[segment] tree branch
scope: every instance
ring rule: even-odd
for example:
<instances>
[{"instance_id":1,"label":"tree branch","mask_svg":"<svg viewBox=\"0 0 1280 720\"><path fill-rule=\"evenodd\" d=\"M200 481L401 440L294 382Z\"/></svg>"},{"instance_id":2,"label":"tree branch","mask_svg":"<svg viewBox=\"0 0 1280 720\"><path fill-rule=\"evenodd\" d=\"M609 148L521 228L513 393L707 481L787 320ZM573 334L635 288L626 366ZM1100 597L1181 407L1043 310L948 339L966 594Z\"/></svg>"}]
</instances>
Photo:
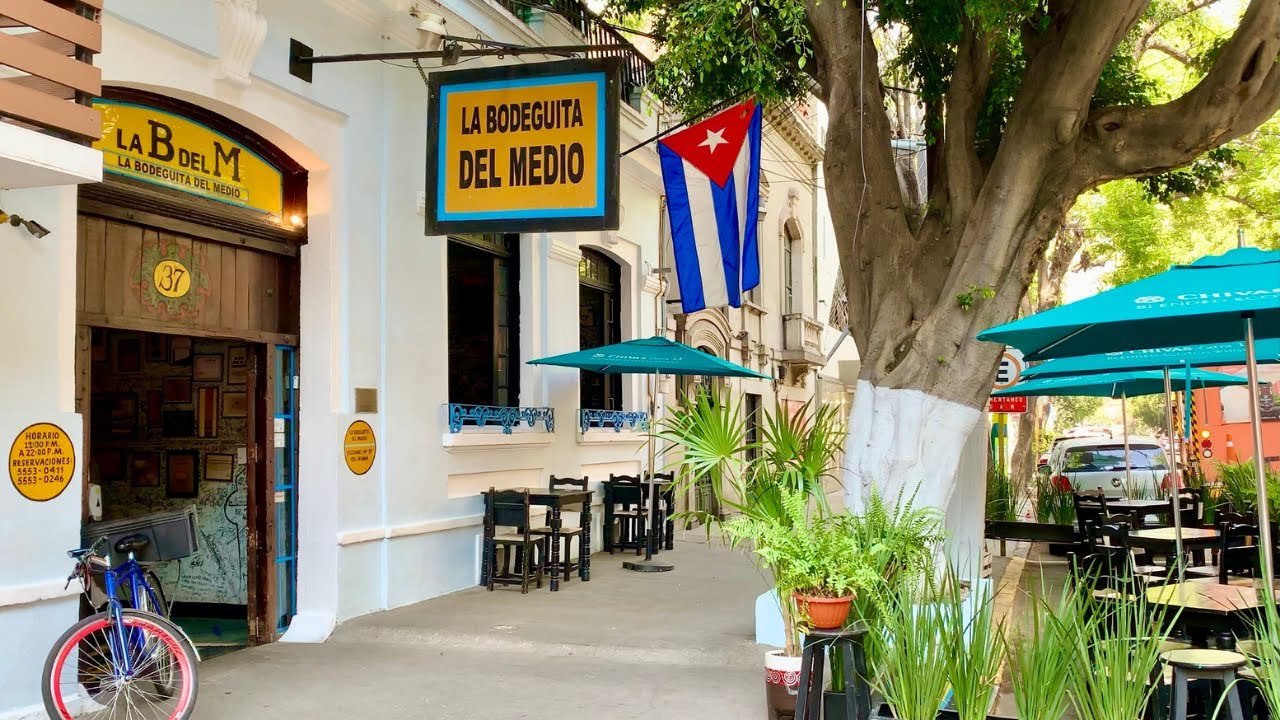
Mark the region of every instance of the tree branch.
<instances>
[{"instance_id":1,"label":"tree branch","mask_svg":"<svg viewBox=\"0 0 1280 720\"><path fill-rule=\"evenodd\" d=\"M963 225L981 187L982 179L982 168L976 149L977 123L979 111L985 98L990 80L994 55L989 37L979 35L972 22L965 16L963 20L963 31L958 47L956 65L946 97L945 137L944 156L948 207L952 224Z\"/></svg>"},{"instance_id":2,"label":"tree branch","mask_svg":"<svg viewBox=\"0 0 1280 720\"><path fill-rule=\"evenodd\" d=\"M1148 49L1161 49L1154 46L1153 39L1159 31L1173 21L1180 19L1219 2L1221 0L1194 0L1178 11L1161 18L1150 21L1143 24L1142 31L1135 45L1133 56L1135 60L1141 58Z\"/></svg>"},{"instance_id":3,"label":"tree branch","mask_svg":"<svg viewBox=\"0 0 1280 720\"><path fill-rule=\"evenodd\" d=\"M1160 39L1152 39L1146 45L1146 50L1152 50L1161 52L1179 62L1185 66L1191 66L1193 59L1187 53Z\"/></svg>"},{"instance_id":4,"label":"tree branch","mask_svg":"<svg viewBox=\"0 0 1280 720\"><path fill-rule=\"evenodd\" d=\"M1076 171L1086 187L1113 179L1149 175L1185 164L1202 153L1249 132L1274 114L1280 106L1280 65L1276 61L1280 48L1280 4L1272 0L1252 0L1234 36L1225 46L1219 58L1202 81L1184 95L1168 103L1148 108L1109 108L1094 113L1081 140Z\"/></svg>"}]
</instances>

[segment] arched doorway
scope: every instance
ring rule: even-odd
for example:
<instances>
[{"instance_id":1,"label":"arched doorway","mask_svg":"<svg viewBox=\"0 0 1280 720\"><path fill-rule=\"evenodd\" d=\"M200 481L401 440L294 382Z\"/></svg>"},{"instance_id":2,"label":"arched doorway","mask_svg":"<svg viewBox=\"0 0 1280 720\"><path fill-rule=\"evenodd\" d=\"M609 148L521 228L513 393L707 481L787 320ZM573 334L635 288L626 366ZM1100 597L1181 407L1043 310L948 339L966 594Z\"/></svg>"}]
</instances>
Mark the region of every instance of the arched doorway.
<instances>
[{"instance_id":1,"label":"arched doorway","mask_svg":"<svg viewBox=\"0 0 1280 720\"><path fill-rule=\"evenodd\" d=\"M601 252L588 248L582 248L582 258L579 265L580 350L616 343L620 341L620 307L621 269L619 264ZM622 410L622 376L615 374L602 374L583 370L580 376L580 407L585 409Z\"/></svg>"}]
</instances>

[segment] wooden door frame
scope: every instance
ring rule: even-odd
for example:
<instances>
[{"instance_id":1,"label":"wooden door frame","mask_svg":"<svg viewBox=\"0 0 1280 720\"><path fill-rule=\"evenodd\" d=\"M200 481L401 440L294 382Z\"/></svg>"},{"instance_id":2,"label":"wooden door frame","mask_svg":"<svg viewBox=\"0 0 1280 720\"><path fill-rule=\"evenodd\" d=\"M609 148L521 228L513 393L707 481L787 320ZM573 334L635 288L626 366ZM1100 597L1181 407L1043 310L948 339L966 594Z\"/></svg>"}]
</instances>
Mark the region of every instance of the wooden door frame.
<instances>
[{"instance_id":1,"label":"wooden door frame","mask_svg":"<svg viewBox=\"0 0 1280 720\"><path fill-rule=\"evenodd\" d=\"M276 402L276 371L273 355L273 344L260 344L254 345L250 356L253 367L247 376L252 387L246 389L251 400L248 406L250 436L248 440L248 462L246 471L248 503L246 525L254 529L248 539L248 607L249 643L255 645L273 642L276 638L276 622L278 595L276 586L275 459L273 444L273 421Z\"/></svg>"}]
</instances>

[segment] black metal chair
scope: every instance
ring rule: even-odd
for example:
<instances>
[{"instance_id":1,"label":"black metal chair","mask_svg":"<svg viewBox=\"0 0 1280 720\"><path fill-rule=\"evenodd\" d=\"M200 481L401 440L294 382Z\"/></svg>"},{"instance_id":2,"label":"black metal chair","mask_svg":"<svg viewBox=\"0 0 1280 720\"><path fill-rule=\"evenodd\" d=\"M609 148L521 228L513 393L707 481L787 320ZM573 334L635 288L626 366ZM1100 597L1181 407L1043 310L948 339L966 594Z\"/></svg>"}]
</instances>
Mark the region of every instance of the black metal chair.
<instances>
[{"instance_id":1,"label":"black metal chair","mask_svg":"<svg viewBox=\"0 0 1280 720\"><path fill-rule=\"evenodd\" d=\"M1092 491L1076 492L1072 493L1078 531L1080 531L1082 540L1087 540L1086 525L1091 523L1097 526L1099 517L1108 514L1107 498L1101 489Z\"/></svg>"},{"instance_id":2,"label":"black metal chair","mask_svg":"<svg viewBox=\"0 0 1280 720\"><path fill-rule=\"evenodd\" d=\"M567 526L562 523L565 513L579 513L583 510L582 503L561 507L562 521L560 535L563 545L559 563L547 562L547 571L553 574L561 573L565 581L571 580L571 572L579 570L582 561L584 529L580 526ZM549 490L570 489L587 490L589 480L585 475L582 479L569 478L560 478L550 475ZM549 508L546 512L545 527L533 528L532 533L546 537L550 543L552 514ZM574 561L571 554L572 542L576 537L580 556Z\"/></svg>"},{"instance_id":3,"label":"black metal chair","mask_svg":"<svg viewBox=\"0 0 1280 720\"><path fill-rule=\"evenodd\" d=\"M1086 523L1086 545L1089 551L1089 571L1096 573L1095 582L1102 588L1127 591L1166 580L1168 569L1158 565L1138 565L1129 539L1130 527L1130 517L1122 515L1102 515L1097 518L1099 524Z\"/></svg>"},{"instance_id":4,"label":"black metal chair","mask_svg":"<svg viewBox=\"0 0 1280 720\"><path fill-rule=\"evenodd\" d=\"M528 593L530 582L536 581L536 587L541 588L547 554L547 537L533 534L530 528L531 512L530 498L527 490L510 490L498 491L491 487L485 495L484 541L485 549L482 571L482 576L489 591L495 590L495 585L520 585L522 594ZM505 549L503 564L499 573L498 548ZM516 573L509 569L513 553ZM511 528L501 533L498 528Z\"/></svg>"},{"instance_id":5,"label":"black metal chair","mask_svg":"<svg viewBox=\"0 0 1280 720\"><path fill-rule=\"evenodd\" d=\"M610 478L604 486L604 521L603 530L605 550L612 555L616 549L627 550L634 550L636 555L640 555L644 549L647 524L644 501L644 485L638 476L631 476L610 474Z\"/></svg>"}]
</instances>

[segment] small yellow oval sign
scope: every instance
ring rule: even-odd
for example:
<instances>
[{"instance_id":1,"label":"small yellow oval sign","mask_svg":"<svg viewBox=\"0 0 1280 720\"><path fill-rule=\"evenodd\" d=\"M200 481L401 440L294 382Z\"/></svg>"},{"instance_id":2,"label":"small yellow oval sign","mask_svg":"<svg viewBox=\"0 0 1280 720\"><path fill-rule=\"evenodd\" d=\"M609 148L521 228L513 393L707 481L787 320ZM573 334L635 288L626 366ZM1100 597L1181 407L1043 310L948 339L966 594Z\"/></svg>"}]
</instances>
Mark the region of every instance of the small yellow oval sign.
<instances>
[{"instance_id":1,"label":"small yellow oval sign","mask_svg":"<svg viewBox=\"0 0 1280 720\"><path fill-rule=\"evenodd\" d=\"M355 475L364 475L371 469L376 455L376 441L372 428L366 421L359 420L352 423L347 429L344 440L344 453L347 466Z\"/></svg>"},{"instance_id":2,"label":"small yellow oval sign","mask_svg":"<svg viewBox=\"0 0 1280 720\"><path fill-rule=\"evenodd\" d=\"M161 295L171 298L181 298L189 292L191 284L190 271L178 260L166 259L156 264L153 273L153 282L156 289Z\"/></svg>"},{"instance_id":3,"label":"small yellow oval sign","mask_svg":"<svg viewBox=\"0 0 1280 720\"><path fill-rule=\"evenodd\" d=\"M74 477L76 464L74 448L70 438L59 426L49 423L36 423L24 429L13 442L9 456L9 475L16 490L29 500L41 502L54 499L64 491Z\"/></svg>"}]
</instances>

